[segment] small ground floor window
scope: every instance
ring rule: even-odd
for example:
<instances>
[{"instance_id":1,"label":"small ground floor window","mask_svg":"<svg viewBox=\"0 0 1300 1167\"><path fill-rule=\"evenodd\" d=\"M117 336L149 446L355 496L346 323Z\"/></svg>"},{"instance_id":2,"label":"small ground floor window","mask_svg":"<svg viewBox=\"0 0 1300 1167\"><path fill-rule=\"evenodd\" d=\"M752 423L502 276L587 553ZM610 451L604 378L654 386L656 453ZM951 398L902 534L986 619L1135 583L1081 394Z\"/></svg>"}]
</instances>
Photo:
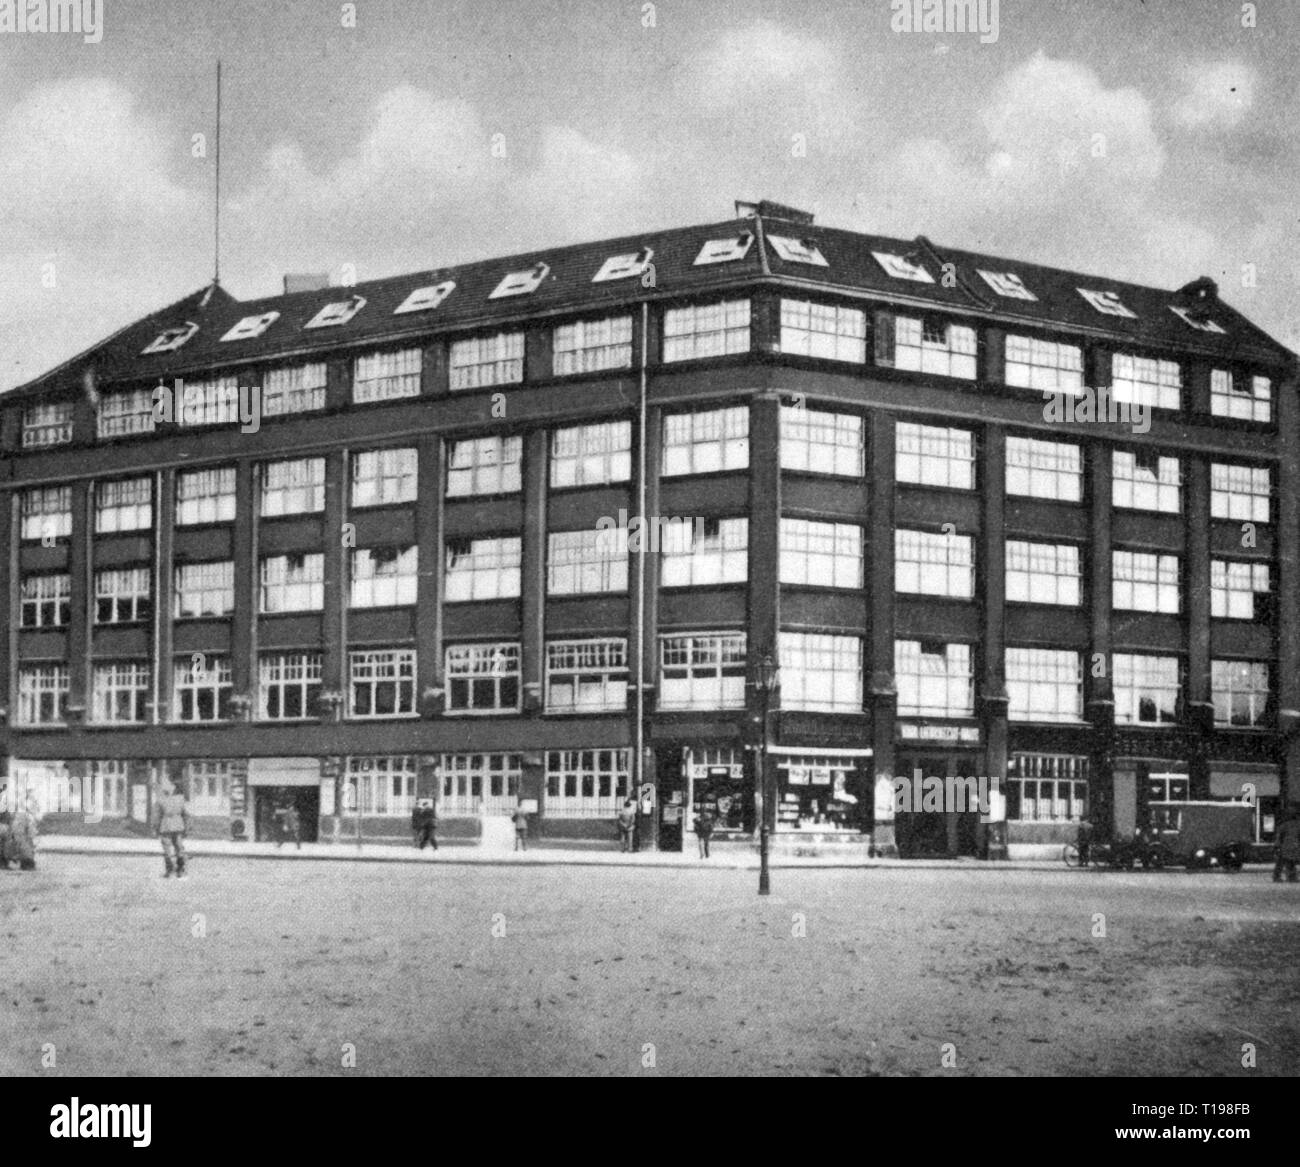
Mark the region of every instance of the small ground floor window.
<instances>
[{"instance_id":1,"label":"small ground floor window","mask_svg":"<svg viewBox=\"0 0 1300 1167\"><path fill-rule=\"evenodd\" d=\"M857 796L848 788L855 786L856 763L854 759L834 756L799 755L769 759L769 764L777 767L777 801L776 831L861 831L861 820Z\"/></svg>"}]
</instances>

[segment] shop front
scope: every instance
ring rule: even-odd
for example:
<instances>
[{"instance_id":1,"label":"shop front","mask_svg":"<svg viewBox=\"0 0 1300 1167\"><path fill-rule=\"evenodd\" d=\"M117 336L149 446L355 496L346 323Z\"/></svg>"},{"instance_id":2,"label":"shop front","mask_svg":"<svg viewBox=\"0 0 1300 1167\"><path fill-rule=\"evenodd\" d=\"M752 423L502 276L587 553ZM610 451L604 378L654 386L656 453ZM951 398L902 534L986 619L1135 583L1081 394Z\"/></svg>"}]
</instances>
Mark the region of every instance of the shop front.
<instances>
[{"instance_id":1,"label":"shop front","mask_svg":"<svg viewBox=\"0 0 1300 1167\"><path fill-rule=\"evenodd\" d=\"M320 795L322 779L321 760L315 757L251 758L248 764L247 782L253 820L255 841L277 841L279 837L278 825L285 811L292 807L297 811L300 841L313 842L317 840L321 813Z\"/></svg>"},{"instance_id":2,"label":"shop front","mask_svg":"<svg viewBox=\"0 0 1300 1167\"><path fill-rule=\"evenodd\" d=\"M784 746L770 748L769 764L775 769L776 814L775 834L797 839L813 836L824 842L859 840L870 832L872 808L870 762L874 752L870 749L845 749L818 751L809 747Z\"/></svg>"}]
</instances>

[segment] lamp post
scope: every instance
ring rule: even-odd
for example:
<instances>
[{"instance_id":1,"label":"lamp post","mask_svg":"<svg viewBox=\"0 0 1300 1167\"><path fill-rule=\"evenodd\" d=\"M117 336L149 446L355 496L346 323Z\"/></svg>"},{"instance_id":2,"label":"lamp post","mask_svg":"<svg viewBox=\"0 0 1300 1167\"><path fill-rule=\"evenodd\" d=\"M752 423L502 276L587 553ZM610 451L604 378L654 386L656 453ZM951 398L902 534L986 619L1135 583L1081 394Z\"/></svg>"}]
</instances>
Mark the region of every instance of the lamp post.
<instances>
[{"instance_id":1,"label":"lamp post","mask_svg":"<svg viewBox=\"0 0 1300 1167\"><path fill-rule=\"evenodd\" d=\"M768 722L772 694L779 684L779 667L772 653L767 651L755 667L753 684L762 701L761 740L758 758L759 771L760 859L759 895L770 895L769 850L770 821L774 806L774 796L771 789L770 768L768 761Z\"/></svg>"}]
</instances>

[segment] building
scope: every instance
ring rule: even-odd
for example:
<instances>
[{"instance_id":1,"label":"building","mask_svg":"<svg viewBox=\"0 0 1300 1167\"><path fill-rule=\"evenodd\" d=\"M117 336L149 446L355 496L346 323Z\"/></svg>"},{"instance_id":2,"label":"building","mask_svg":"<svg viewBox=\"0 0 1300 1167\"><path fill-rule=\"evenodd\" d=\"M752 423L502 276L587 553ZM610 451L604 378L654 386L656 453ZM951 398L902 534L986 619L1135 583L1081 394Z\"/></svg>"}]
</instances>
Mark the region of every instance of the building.
<instances>
[{"instance_id":1,"label":"building","mask_svg":"<svg viewBox=\"0 0 1300 1167\"><path fill-rule=\"evenodd\" d=\"M403 836L414 796L437 793L444 832L470 834L523 799L536 805L535 830L548 838L614 840L613 814L630 791L643 796L642 845L678 848L698 803L716 806L722 839L753 840L758 749L767 727L777 845L855 843L907 854L980 852L986 834L975 813L891 814L879 780L904 775L1004 778L1011 854L1071 838L1079 817L1126 832L1165 802L1254 796L1263 841L1285 799L1300 800L1300 438L1295 357L1222 301L1209 278L1167 291L818 225L798 210L761 202L722 222L242 303L214 284L140 321L1 400L0 567L10 615L0 647L9 774L66 830L136 830L164 773L183 783L206 831L264 836L275 806L294 799L312 837ZM1127 424L1084 416L1092 403L1123 406ZM779 663L777 692L754 682Z\"/></svg>"}]
</instances>

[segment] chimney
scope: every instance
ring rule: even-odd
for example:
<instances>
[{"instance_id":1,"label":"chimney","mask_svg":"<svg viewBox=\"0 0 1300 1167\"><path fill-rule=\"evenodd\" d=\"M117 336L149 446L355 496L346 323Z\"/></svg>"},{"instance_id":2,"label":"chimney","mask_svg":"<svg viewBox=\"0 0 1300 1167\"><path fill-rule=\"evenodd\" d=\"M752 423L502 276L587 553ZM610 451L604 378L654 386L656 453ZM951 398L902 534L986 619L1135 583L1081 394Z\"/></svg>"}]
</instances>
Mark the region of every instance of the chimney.
<instances>
[{"instance_id":1,"label":"chimney","mask_svg":"<svg viewBox=\"0 0 1300 1167\"><path fill-rule=\"evenodd\" d=\"M810 226L814 224L814 213L799 210L770 200L761 200L757 203L736 200L735 205L737 218L751 218L756 216L784 221L803 226Z\"/></svg>"},{"instance_id":2,"label":"chimney","mask_svg":"<svg viewBox=\"0 0 1300 1167\"><path fill-rule=\"evenodd\" d=\"M302 292L323 290L329 287L329 273L293 273L283 275L284 293L287 295Z\"/></svg>"}]
</instances>

